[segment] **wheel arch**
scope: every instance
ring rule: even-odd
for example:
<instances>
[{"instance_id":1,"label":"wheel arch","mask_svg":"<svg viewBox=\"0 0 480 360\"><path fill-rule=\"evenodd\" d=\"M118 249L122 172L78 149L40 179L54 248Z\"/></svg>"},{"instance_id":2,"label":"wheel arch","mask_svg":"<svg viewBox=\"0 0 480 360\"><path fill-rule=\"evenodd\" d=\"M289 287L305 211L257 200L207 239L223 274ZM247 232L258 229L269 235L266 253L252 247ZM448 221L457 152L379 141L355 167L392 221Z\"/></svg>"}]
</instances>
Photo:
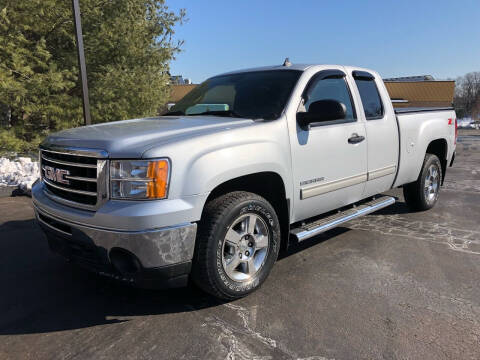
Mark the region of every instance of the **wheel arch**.
<instances>
[{"instance_id":1,"label":"wheel arch","mask_svg":"<svg viewBox=\"0 0 480 360\"><path fill-rule=\"evenodd\" d=\"M254 193L263 197L271 204L277 213L279 219L282 237L281 242L281 248L285 249L288 247L288 243L290 228L290 200L287 196L285 184L282 178L278 173L270 171L264 171L245 175L234 178L217 185L210 193L206 201L206 203L225 194L235 191L245 191ZM203 218L203 210L202 215Z\"/></svg>"},{"instance_id":2,"label":"wheel arch","mask_svg":"<svg viewBox=\"0 0 480 360\"><path fill-rule=\"evenodd\" d=\"M442 176L442 184L441 182L442 186L444 181L447 166L448 144L445 138L440 138L438 139L432 140L428 145L425 153L428 153L436 155L439 159L441 164Z\"/></svg>"}]
</instances>

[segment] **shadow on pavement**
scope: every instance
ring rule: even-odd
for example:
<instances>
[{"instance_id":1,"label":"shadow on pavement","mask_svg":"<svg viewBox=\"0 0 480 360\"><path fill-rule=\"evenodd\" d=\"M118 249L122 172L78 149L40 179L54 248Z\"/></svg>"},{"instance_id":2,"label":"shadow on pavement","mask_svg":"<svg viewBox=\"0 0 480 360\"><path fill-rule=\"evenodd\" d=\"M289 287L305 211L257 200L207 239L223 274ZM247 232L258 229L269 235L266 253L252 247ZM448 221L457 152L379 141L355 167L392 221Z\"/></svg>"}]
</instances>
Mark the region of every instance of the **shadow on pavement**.
<instances>
[{"instance_id":1,"label":"shadow on pavement","mask_svg":"<svg viewBox=\"0 0 480 360\"><path fill-rule=\"evenodd\" d=\"M409 209L405 202L401 201L397 201L396 203L387 207L381 209L371 214L371 216L380 215L390 215L403 214L415 212L413 210Z\"/></svg>"},{"instance_id":2,"label":"shadow on pavement","mask_svg":"<svg viewBox=\"0 0 480 360\"><path fill-rule=\"evenodd\" d=\"M346 232L350 231L350 229L343 227L338 227L320 234L314 237L305 240L301 242L297 242L292 238L290 238L290 243L288 249L280 252L278 259L279 262L283 259L302 251L333 238Z\"/></svg>"},{"instance_id":3,"label":"shadow on pavement","mask_svg":"<svg viewBox=\"0 0 480 360\"><path fill-rule=\"evenodd\" d=\"M311 247L335 237L344 233L350 231L350 229L346 227L339 226L330 230L320 234L314 237L303 241L297 244L294 240L290 239L290 245L287 251L280 253L278 261L282 259ZM403 201L397 201L396 203L390 206L381 209L367 216L384 215L390 215L411 213L412 212Z\"/></svg>"},{"instance_id":4,"label":"shadow on pavement","mask_svg":"<svg viewBox=\"0 0 480 360\"><path fill-rule=\"evenodd\" d=\"M44 234L32 219L18 221L10 221L0 225L0 335L41 333L84 328L94 326L128 321L128 317L195 311L206 308L221 305L221 302L209 296L192 286L180 289L156 290L137 289L113 282L68 263L61 257L50 252ZM288 250L281 253L280 260L351 230L343 227L338 227L301 243L292 243ZM407 212L404 203L398 203L390 208L384 209L377 213L390 214Z\"/></svg>"},{"instance_id":5,"label":"shadow on pavement","mask_svg":"<svg viewBox=\"0 0 480 360\"><path fill-rule=\"evenodd\" d=\"M124 317L193 311L208 307L219 306L220 302L193 287L160 291L131 288L123 284L118 284L70 264L61 257L50 252L44 234L32 219L21 221L11 221L0 225L0 335L41 333L81 328L127 321Z\"/></svg>"}]
</instances>

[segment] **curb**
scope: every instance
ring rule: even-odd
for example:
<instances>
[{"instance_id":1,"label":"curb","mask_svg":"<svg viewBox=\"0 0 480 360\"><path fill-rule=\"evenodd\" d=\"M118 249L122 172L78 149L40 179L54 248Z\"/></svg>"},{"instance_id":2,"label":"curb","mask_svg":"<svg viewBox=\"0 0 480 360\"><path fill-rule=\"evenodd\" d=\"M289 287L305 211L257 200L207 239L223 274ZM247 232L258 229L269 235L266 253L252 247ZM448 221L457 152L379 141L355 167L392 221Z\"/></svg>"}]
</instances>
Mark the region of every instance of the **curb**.
<instances>
[{"instance_id":1,"label":"curb","mask_svg":"<svg viewBox=\"0 0 480 360\"><path fill-rule=\"evenodd\" d=\"M1 186L0 189L0 198L10 197L23 196L31 197L31 191L29 190L26 191L21 189L17 186L13 186L9 185L11 186Z\"/></svg>"},{"instance_id":2,"label":"curb","mask_svg":"<svg viewBox=\"0 0 480 360\"><path fill-rule=\"evenodd\" d=\"M15 186L9 185L5 186L0 186L0 198L7 197L11 197L14 191L18 189L18 186L14 185Z\"/></svg>"}]
</instances>

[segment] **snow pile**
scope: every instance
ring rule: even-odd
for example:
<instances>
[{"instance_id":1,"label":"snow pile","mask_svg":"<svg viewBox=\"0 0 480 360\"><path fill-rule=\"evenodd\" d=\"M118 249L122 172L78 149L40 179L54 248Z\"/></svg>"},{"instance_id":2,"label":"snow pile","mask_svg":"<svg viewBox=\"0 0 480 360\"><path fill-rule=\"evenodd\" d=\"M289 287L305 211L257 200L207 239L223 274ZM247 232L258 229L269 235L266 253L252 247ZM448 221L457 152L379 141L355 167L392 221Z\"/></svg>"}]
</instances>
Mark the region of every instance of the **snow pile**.
<instances>
[{"instance_id":1,"label":"snow pile","mask_svg":"<svg viewBox=\"0 0 480 360\"><path fill-rule=\"evenodd\" d=\"M0 186L16 186L25 192L29 192L34 182L39 176L39 167L38 162L33 162L29 157L20 157L14 160L9 160L8 158L2 157L0 160Z\"/></svg>"},{"instance_id":2,"label":"snow pile","mask_svg":"<svg viewBox=\"0 0 480 360\"><path fill-rule=\"evenodd\" d=\"M478 129L479 127L479 125L475 123L475 122L472 118L468 117L467 118L463 118L457 119L457 122L458 128L469 128Z\"/></svg>"}]
</instances>

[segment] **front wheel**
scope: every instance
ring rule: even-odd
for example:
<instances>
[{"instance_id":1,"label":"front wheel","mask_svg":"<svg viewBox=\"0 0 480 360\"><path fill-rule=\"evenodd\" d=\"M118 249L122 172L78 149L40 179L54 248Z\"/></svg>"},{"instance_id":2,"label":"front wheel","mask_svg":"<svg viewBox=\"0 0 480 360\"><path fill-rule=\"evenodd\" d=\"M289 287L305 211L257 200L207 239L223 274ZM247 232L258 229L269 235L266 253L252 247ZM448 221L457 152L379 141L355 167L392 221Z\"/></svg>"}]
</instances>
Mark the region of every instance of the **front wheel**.
<instances>
[{"instance_id":1,"label":"front wheel","mask_svg":"<svg viewBox=\"0 0 480 360\"><path fill-rule=\"evenodd\" d=\"M219 197L207 203L200 222L192 273L192 277L195 283L205 291L219 298L227 300L243 297L259 288L269 274L278 255L280 244L280 227L278 218L274 209L265 199L253 193L236 191Z\"/></svg>"},{"instance_id":2,"label":"front wheel","mask_svg":"<svg viewBox=\"0 0 480 360\"><path fill-rule=\"evenodd\" d=\"M412 210L427 210L433 207L437 203L442 177L442 173L440 160L436 155L427 153L419 176L416 182L404 185L403 190L405 201Z\"/></svg>"}]
</instances>

